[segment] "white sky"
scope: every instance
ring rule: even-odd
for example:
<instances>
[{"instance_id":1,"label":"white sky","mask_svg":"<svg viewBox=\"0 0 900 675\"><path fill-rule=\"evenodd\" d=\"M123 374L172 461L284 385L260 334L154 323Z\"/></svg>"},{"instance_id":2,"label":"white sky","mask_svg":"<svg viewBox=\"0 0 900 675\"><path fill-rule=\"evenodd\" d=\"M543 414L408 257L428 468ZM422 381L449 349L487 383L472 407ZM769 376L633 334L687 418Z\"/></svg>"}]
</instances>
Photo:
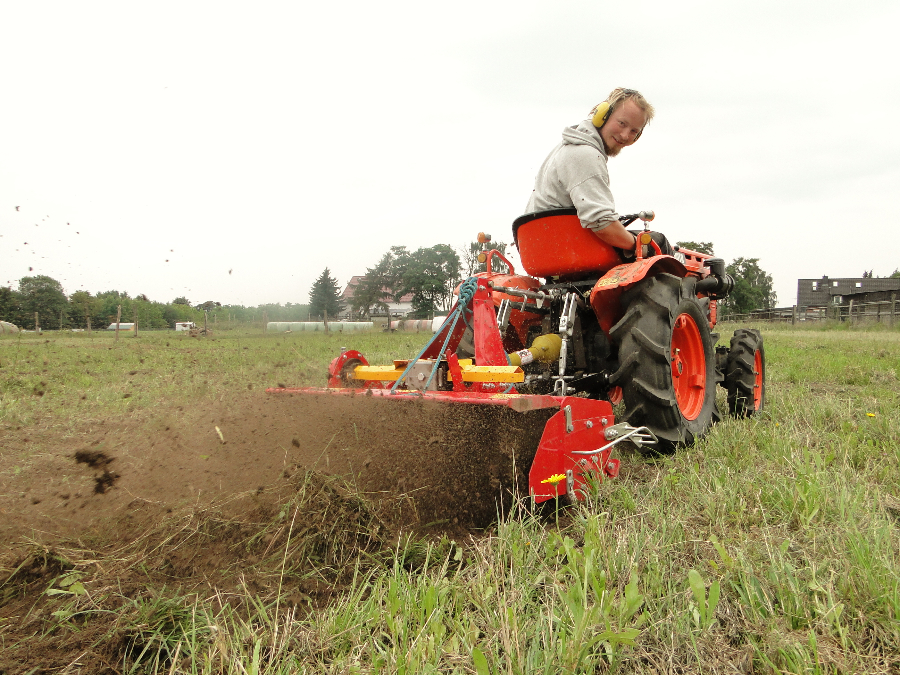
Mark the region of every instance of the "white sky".
<instances>
[{"instance_id":1,"label":"white sky","mask_svg":"<svg viewBox=\"0 0 900 675\"><path fill-rule=\"evenodd\" d=\"M637 144L610 162L612 186L620 214L653 208L656 228L676 240L713 241L719 257L755 257L774 278L780 306L794 304L797 278L859 276L868 268L885 277L900 265L894 204L900 177L900 129L897 124L900 4L895 1L567 2L506 1L278 3L182 2L3 2L0 10L0 285L15 285L22 276L46 274L60 281L67 292L118 290L164 302L184 294L191 300L250 305L307 301L310 285L327 265L341 284L373 265L391 245L463 247L480 229L509 242L511 221L523 212L537 170L567 125L575 124L616 85L637 88L655 105L658 115Z\"/></svg>"}]
</instances>

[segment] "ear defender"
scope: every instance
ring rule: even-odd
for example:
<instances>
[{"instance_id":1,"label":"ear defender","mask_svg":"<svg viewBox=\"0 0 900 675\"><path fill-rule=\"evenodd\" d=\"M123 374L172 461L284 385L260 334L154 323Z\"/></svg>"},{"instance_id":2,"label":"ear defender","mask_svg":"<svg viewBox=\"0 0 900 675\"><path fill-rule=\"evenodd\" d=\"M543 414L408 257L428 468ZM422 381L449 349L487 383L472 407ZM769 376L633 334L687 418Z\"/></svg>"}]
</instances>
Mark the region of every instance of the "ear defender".
<instances>
[{"instance_id":1,"label":"ear defender","mask_svg":"<svg viewBox=\"0 0 900 675\"><path fill-rule=\"evenodd\" d=\"M608 117L610 109L610 105L608 101L604 101L598 105L592 119L593 125L598 128L602 127Z\"/></svg>"}]
</instances>

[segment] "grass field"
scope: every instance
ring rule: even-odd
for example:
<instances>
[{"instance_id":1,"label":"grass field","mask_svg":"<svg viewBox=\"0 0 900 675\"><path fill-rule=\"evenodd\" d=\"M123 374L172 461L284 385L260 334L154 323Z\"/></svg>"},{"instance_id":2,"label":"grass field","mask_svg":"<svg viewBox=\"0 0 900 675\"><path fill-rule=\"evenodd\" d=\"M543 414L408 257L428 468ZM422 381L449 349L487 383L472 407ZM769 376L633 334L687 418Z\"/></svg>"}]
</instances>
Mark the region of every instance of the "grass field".
<instances>
[{"instance_id":1,"label":"grass field","mask_svg":"<svg viewBox=\"0 0 900 675\"><path fill-rule=\"evenodd\" d=\"M33 531L6 538L0 558L0 673L521 673L898 673L900 663L900 331L879 328L763 326L768 367L767 410L752 420L725 419L699 444L661 459L625 453L619 478L602 483L588 502L570 511L534 513L527 504L486 532L422 531L404 524L404 497L373 499L336 478L300 470L285 479L290 487L266 488L254 509L234 514L213 503L160 510L138 527L89 530L64 537ZM204 340L164 332L114 339L107 333L0 337L0 497L15 505L42 458L75 445L83 430L123 423L150 433L155 421L193 408L242 406L269 385L323 385L327 363L344 346L358 348L375 364L413 355L428 336L396 334L255 334L234 329ZM0 515L13 524L18 512L9 505ZM720 326L724 343L736 326Z\"/></svg>"}]
</instances>

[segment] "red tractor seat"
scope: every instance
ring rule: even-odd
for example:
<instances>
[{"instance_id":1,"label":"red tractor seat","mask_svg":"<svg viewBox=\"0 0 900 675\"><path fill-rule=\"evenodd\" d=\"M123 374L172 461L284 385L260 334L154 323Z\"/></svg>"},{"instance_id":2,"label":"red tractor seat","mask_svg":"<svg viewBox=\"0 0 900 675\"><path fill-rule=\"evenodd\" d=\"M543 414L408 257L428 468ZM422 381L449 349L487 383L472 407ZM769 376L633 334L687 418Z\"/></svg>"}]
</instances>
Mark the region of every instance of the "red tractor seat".
<instances>
[{"instance_id":1,"label":"red tractor seat","mask_svg":"<svg viewBox=\"0 0 900 675\"><path fill-rule=\"evenodd\" d=\"M602 241L590 230L582 227L575 208L566 208L531 213L518 217L513 224L513 236L525 271L532 276L545 278L556 277L564 281L601 276L623 262L617 249Z\"/></svg>"}]
</instances>

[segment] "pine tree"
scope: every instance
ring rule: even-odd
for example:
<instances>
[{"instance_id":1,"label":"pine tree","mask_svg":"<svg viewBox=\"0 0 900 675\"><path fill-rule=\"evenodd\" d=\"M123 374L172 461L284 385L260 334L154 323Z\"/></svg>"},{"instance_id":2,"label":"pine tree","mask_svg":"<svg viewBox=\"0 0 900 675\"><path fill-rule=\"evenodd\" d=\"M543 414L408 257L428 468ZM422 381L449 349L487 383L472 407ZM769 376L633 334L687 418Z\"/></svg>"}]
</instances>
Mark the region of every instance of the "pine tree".
<instances>
[{"instance_id":1,"label":"pine tree","mask_svg":"<svg viewBox=\"0 0 900 675\"><path fill-rule=\"evenodd\" d=\"M329 318L335 318L343 308L339 286L337 280L331 277L330 271L327 267L311 287L309 296L310 312L313 317L324 317L326 313Z\"/></svg>"}]
</instances>

